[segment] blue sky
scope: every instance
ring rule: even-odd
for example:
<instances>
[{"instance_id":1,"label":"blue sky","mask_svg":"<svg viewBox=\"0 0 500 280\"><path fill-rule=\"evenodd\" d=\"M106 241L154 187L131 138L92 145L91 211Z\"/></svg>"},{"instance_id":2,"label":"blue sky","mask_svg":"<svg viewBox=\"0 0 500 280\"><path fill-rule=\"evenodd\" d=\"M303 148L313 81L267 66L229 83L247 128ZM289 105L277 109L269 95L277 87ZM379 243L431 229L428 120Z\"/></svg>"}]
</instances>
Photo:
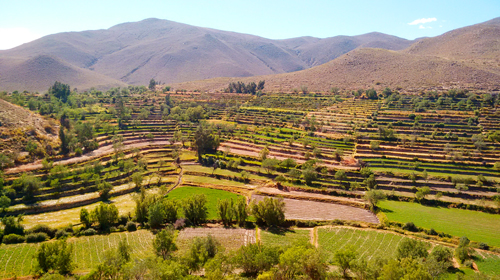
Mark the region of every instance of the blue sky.
<instances>
[{"instance_id":1,"label":"blue sky","mask_svg":"<svg viewBox=\"0 0 500 280\"><path fill-rule=\"evenodd\" d=\"M500 0L450 1L433 0L403 1L367 0L362 1L342 0L277 0L213 0L156 1L150 0L137 1L125 0L118 1L90 0L83 1L73 0L0 0L0 49L7 49L45 35L68 31L77 31L108 28L119 23L137 21L151 17L171 20L192 25L251 34L273 39L280 39L304 36L311 36L323 38L339 35L357 35L376 31L410 39L427 36L435 36L457 28L486 21L500 16Z\"/></svg>"}]
</instances>

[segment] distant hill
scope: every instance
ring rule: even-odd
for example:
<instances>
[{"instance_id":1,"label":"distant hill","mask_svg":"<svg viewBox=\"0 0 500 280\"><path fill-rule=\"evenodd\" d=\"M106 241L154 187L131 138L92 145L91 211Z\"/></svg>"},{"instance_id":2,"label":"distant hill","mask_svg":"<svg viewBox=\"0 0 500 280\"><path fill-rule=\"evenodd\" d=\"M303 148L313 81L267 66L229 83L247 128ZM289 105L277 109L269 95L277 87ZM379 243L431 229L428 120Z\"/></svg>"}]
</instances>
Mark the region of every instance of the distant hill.
<instances>
[{"instance_id":1,"label":"distant hill","mask_svg":"<svg viewBox=\"0 0 500 280\"><path fill-rule=\"evenodd\" d=\"M387 87L395 88L401 87L411 91L417 91L427 89L443 89L455 87L500 91L500 17L484 23L458 29L448 32L440 36L418 40L406 49L393 51L385 49L367 48L357 48L324 64L306 70L290 73L255 77L243 79L239 78L225 79L221 78L199 81L174 84L174 88L209 90L222 90L229 82L240 80L246 82L266 79L266 89L273 91L286 91L306 85L312 91L319 90L323 91L335 87L353 89L373 87L379 89Z\"/></svg>"},{"instance_id":2,"label":"distant hill","mask_svg":"<svg viewBox=\"0 0 500 280\"><path fill-rule=\"evenodd\" d=\"M284 40L272 40L256 36L192 26L165 20L148 19L138 22L120 24L105 30L99 30L53 34L9 50L0 51L0 90L46 90L56 79L79 89L86 89L92 86L103 88L127 84L146 85L151 78L166 83L174 83L218 77L242 77L293 72L320 65L360 47L376 47L391 50L400 50L412 45L412 41L380 33L372 33L356 36L338 36L324 39L309 37L303 37Z\"/></svg>"}]
</instances>

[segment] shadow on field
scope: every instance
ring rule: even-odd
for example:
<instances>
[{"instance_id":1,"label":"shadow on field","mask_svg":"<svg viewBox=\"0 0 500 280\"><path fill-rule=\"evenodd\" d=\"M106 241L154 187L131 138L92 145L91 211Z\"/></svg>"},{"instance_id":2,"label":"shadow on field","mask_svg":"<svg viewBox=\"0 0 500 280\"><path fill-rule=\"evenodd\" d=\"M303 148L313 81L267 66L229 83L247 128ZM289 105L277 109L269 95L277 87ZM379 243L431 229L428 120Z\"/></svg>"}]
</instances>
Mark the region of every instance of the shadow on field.
<instances>
[{"instance_id":1,"label":"shadow on field","mask_svg":"<svg viewBox=\"0 0 500 280\"><path fill-rule=\"evenodd\" d=\"M283 235L283 236L287 233L295 233L295 231L287 228L280 228L272 227L274 228L269 228L266 230L270 233L278 235Z\"/></svg>"}]
</instances>

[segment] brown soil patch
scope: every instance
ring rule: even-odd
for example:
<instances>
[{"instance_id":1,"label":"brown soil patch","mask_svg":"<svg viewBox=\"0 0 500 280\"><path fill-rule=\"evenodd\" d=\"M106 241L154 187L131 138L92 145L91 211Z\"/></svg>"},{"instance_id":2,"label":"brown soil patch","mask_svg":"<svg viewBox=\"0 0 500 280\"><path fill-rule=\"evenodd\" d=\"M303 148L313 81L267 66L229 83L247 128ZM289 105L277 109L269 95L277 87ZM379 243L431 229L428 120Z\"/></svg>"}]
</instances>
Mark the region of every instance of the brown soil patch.
<instances>
[{"instance_id":1,"label":"brown soil patch","mask_svg":"<svg viewBox=\"0 0 500 280\"><path fill-rule=\"evenodd\" d=\"M378 218L371 212L367 210L355 207L332 203L312 201L284 198L285 204L285 215L287 219L308 220L337 220L335 219L343 220L358 221L372 223L379 223ZM263 199L265 196L253 195L252 198L258 201Z\"/></svg>"},{"instance_id":2,"label":"brown soil patch","mask_svg":"<svg viewBox=\"0 0 500 280\"><path fill-rule=\"evenodd\" d=\"M196 237L205 237L210 234L214 237L227 249L237 249L242 246L248 244L256 242L256 237L255 230L250 230L239 228L229 228L213 227L209 228L203 227L205 228L187 228L179 232L178 238L177 239L181 247L182 246L186 246L190 240Z\"/></svg>"}]
</instances>

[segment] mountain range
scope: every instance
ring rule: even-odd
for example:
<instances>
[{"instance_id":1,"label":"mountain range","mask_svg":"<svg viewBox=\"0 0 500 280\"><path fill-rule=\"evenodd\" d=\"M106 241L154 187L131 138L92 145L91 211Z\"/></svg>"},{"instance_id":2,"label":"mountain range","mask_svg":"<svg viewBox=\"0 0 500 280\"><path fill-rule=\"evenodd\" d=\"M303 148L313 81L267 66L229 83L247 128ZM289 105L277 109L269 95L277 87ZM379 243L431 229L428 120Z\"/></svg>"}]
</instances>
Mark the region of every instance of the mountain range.
<instances>
[{"instance_id":1,"label":"mountain range","mask_svg":"<svg viewBox=\"0 0 500 280\"><path fill-rule=\"evenodd\" d=\"M192 26L166 20L148 19L137 22L119 24L108 29L78 32L68 32L49 35L9 50L0 51L0 90L17 90L44 91L57 80L82 90L92 87L103 89L111 87L131 85L147 85L150 79L185 89L220 90L231 81L254 81L265 78L267 90L288 90L306 85L312 90L326 90L333 86L348 88L375 86L394 86L414 88L453 87L468 87L498 90L500 82L500 17L487 22L454 30L439 36L412 41L376 32L355 36L338 36L327 38L302 37L282 40L273 40L251 35Z\"/></svg>"}]
</instances>

